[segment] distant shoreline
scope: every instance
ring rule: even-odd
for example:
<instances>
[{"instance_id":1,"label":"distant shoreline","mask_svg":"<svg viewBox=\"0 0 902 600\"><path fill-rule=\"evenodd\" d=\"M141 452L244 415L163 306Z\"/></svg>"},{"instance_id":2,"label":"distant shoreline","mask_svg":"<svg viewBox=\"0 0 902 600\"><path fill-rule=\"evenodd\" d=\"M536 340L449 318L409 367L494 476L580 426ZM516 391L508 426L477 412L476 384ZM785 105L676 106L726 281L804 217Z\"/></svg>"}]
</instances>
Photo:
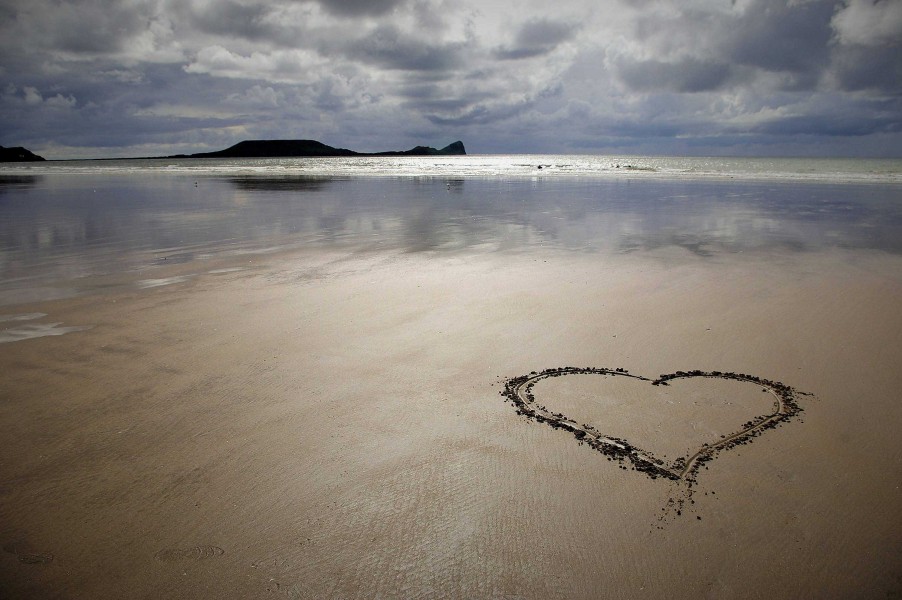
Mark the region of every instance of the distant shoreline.
<instances>
[{"instance_id":1,"label":"distant shoreline","mask_svg":"<svg viewBox=\"0 0 902 600\"><path fill-rule=\"evenodd\" d=\"M427 146L417 146L411 149L402 151L385 151L369 153L332 147L315 140L245 140L223 150L202 153L136 157L115 157L60 159L46 159L33 153L22 147L5 148L0 145L0 162L22 162L51 161L55 162L76 161L146 160L163 159L239 158L284 158L315 157L349 157L410 156L463 156L467 155L463 142L458 140L440 149Z\"/></svg>"},{"instance_id":2,"label":"distant shoreline","mask_svg":"<svg viewBox=\"0 0 902 600\"><path fill-rule=\"evenodd\" d=\"M163 157L164 158L278 158L376 156L425 156L448 155L467 155L462 141L456 141L440 149L424 146L417 146L407 151L387 151L372 153L363 153L341 148L332 147L315 140L246 140L220 151Z\"/></svg>"},{"instance_id":3,"label":"distant shoreline","mask_svg":"<svg viewBox=\"0 0 902 600\"><path fill-rule=\"evenodd\" d=\"M123 160L198 159L237 158L333 158L350 157L425 156L463 156L467 155L464 145L461 141L456 141L440 149L426 146L419 146L403 151L359 152L347 149L332 147L315 140L245 140L223 150L200 153L142 157L120 158L70 159L60 160L91 160L102 161Z\"/></svg>"}]
</instances>

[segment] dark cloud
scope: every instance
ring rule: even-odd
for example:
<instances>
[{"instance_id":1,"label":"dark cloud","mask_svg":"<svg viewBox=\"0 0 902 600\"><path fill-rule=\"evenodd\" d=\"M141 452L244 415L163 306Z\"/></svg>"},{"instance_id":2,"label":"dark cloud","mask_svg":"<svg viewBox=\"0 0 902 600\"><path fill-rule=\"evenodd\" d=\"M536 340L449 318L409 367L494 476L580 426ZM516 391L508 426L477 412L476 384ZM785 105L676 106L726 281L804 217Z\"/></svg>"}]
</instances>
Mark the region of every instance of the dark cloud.
<instances>
[{"instance_id":1,"label":"dark cloud","mask_svg":"<svg viewBox=\"0 0 902 600\"><path fill-rule=\"evenodd\" d=\"M617 66L618 73L623 82L633 90L645 92L654 91L698 92L715 90L723 86L732 73L730 65L720 62L705 62L695 59L685 59L679 62L672 63L655 60L639 61L621 61Z\"/></svg>"},{"instance_id":2,"label":"dark cloud","mask_svg":"<svg viewBox=\"0 0 902 600\"><path fill-rule=\"evenodd\" d=\"M473 106L491 99L492 94L475 90L463 90L436 83L413 83L402 87L401 92L405 99L403 104L405 108L429 113L446 114L461 114Z\"/></svg>"},{"instance_id":3,"label":"dark cloud","mask_svg":"<svg viewBox=\"0 0 902 600\"><path fill-rule=\"evenodd\" d=\"M36 0L32 2L21 2L5 9L4 20L8 28L17 33L14 40L20 46L24 40L33 50L45 50L78 54L87 53L111 53L122 49L126 41L144 31L153 12L152 2L140 1L131 4L113 3L102 0L83 0L79 2L53 2L45 0Z\"/></svg>"},{"instance_id":4,"label":"dark cloud","mask_svg":"<svg viewBox=\"0 0 902 600\"><path fill-rule=\"evenodd\" d=\"M125 69L120 62L94 59L90 61L71 61L65 73L44 73L39 70L17 73L12 77L0 71L0 142L16 139L16 145L47 148L49 140L56 146L106 148L100 156L110 156L111 148L138 147L131 155L168 154L168 150L147 151L147 145L181 144L179 151L196 151L186 144L205 150L233 144L242 130L253 131L255 136L266 137L293 135L314 138L314 130L307 131L308 123L319 120L319 114L337 114L358 106L357 89L342 89L343 76L331 72L327 78L312 78L305 84L286 85L273 83L262 85L240 79L186 73L182 63L134 64Z\"/></svg>"},{"instance_id":5,"label":"dark cloud","mask_svg":"<svg viewBox=\"0 0 902 600\"><path fill-rule=\"evenodd\" d=\"M577 30L576 26L572 24L544 19L529 21L522 25L516 35L513 45L498 48L493 52L498 58L507 60L529 58L546 54L553 51L559 44L571 38Z\"/></svg>"},{"instance_id":6,"label":"dark cloud","mask_svg":"<svg viewBox=\"0 0 902 600\"><path fill-rule=\"evenodd\" d=\"M464 43L454 43L436 44L415 38L393 25L384 25L378 27L362 38L351 43L347 48L349 55L358 60L378 65L386 69L414 71L447 71L461 66L463 62L461 54L465 47Z\"/></svg>"},{"instance_id":7,"label":"dark cloud","mask_svg":"<svg viewBox=\"0 0 902 600\"><path fill-rule=\"evenodd\" d=\"M812 115L788 117L763 124L754 128L752 132L780 136L789 136L804 135L838 137L865 136L880 133L897 133L902 132L902 122L896 118L882 117L869 114L864 115Z\"/></svg>"},{"instance_id":8,"label":"dark cloud","mask_svg":"<svg viewBox=\"0 0 902 600\"><path fill-rule=\"evenodd\" d=\"M809 2L789 2L785 0L756 0L746 8L738 19L726 24L726 49L730 58L737 63L769 71L809 75L805 78L810 88L816 83L820 72L827 64L829 57L829 43L833 34L830 25L835 10L836 2L815 1Z\"/></svg>"},{"instance_id":9,"label":"dark cloud","mask_svg":"<svg viewBox=\"0 0 902 600\"><path fill-rule=\"evenodd\" d=\"M466 104L466 109L455 113L433 113L424 115L434 125L459 127L501 123L517 116L534 107L540 99L555 96L561 94L561 86L556 86L541 90L537 93L516 99L497 101L486 101Z\"/></svg>"},{"instance_id":10,"label":"dark cloud","mask_svg":"<svg viewBox=\"0 0 902 600\"><path fill-rule=\"evenodd\" d=\"M834 50L833 72L840 89L851 91L872 90L898 96L902 95L902 44L897 44L890 47L874 47L857 45L849 47L839 47Z\"/></svg>"},{"instance_id":11,"label":"dark cloud","mask_svg":"<svg viewBox=\"0 0 902 600\"><path fill-rule=\"evenodd\" d=\"M188 11L193 25L203 32L208 34L233 35L255 40L274 36L274 28L264 20L271 12L271 5L253 4L240 3L233 0L222 0L207 5L201 9L189 9Z\"/></svg>"},{"instance_id":12,"label":"dark cloud","mask_svg":"<svg viewBox=\"0 0 902 600\"><path fill-rule=\"evenodd\" d=\"M645 10L636 20L635 34L645 47L655 49L656 56L643 52L638 59L627 52L620 56L620 74L624 82L639 90L673 90L691 92L715 90L728 86L760 85L762 73L769 75L768 82L777 90L816 90L829 66L831 39L835 36L830 23L839 4L836 0L752 0L738 5L734 2L731 10L712 10L708 7L687 5L681 12ZM685 75L666 71L666 65L685 71Z\"/></svg>"},{"instance_id":13,"label":"dark cloud","mask_svg":"<svg viewBox=\"0 0 902 600\"><path fill-rule=\"evenodd\" d=\"M406 0L315 0L321 7L328 12L337 15L346 16L383 15L391 12L400 6L406 3Z\"/></svg>"},{"instance_id":14,"label":"dark cloud","mask_svg":"<svg viewBox=\"0 0 902 600\"><path fill-rule=\"evenodd\" d=\"M643 120L629 119L613 122L602 127L602 132L606 135L617 137L634 138L671 138L689 131L697 133L697 129L692 127L692 123L675 123L664 120Z\"/></svg>"},{"instance_id":15,"label":"dark cloud","mask_svg":"<svg viewBox=\"0 0 902 600\"><path fill-rule=\"evenodd\" d=\"M444 127L452 127L456 128L491 125L495 125L518 116L535 105L536 97L525 97L504 101L488 100L476 102L461 101L459 109L450 104L448 108L456 108L456 110L448 111L437 110L433 112L425 112L425 118L434 125ZM440 105L433 104L424 108L444 108Z\"/></svg>"},{"instance_id":16,"label":"dark cloud","mask_svg":"<svg viewBox=\"0 0 902 600\"><path fill-rule=\"evenodd\" d=\"M28 86L0 94L0 113L11 118L0 120L0 139L16 139L32 145L43 144L50 138L60 145L91 147L120 147L153 143L176 143L187 138L199 140L202 132L211 132L246 123L250 117L246 110L240 117L233 111L222 111L223 100L244 84L232 80L204 77L187 79L178 65L147 66L141 83L125 83L113 80L104 83L97 76L74 77L63 92L54 95L46 91L50 86L50 78L35 79L35 92L43 98L39 103L33 93L30 99L27 94ZM184 111L167 108L185 106ZM203 137L224 137L207 133ZM77 100L70 104L69 97Z\"/></svg>"},{"instance_id":17,"label":"dark cloud","mask_svg":"<svg viewBox=\"0 0 902 600\"><path fill-rule=\"evenodd\" d=\"M52 44L54 48L75 53L107 53L121 50L125 41L142 32L148 21L139 13L127 10L122 7L102 2L98 2L72 12L67 19L57 19L54 23Z\"/></svg>"}]
</instances>

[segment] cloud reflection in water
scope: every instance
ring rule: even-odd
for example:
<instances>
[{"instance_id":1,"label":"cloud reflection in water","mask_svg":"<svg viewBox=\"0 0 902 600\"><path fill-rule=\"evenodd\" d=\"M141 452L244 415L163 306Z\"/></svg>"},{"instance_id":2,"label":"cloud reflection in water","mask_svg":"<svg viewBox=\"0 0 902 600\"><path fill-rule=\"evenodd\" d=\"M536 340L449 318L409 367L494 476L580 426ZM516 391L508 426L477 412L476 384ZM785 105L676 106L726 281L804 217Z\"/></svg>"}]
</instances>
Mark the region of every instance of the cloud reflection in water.
<instances>
[{"instance_id":1,"label":"cloud reflection in water","mask_svg":"<svg viewBox=\"0 0 902 600\"><path fill-rule=\"evenodd\" d=\"M0 179L0 269L6 287L64 280L224 254L287 246L329 246L421 252L489 251L534 252L547 248L599 253L634 253L676 245L703 259L727 253L761 250L790 253L842 248L902 253L902 212L897 185L880 185L625 179L538 178L326 177L201 176L159 175L71 176Z\"/></svg>"}]
</instances>

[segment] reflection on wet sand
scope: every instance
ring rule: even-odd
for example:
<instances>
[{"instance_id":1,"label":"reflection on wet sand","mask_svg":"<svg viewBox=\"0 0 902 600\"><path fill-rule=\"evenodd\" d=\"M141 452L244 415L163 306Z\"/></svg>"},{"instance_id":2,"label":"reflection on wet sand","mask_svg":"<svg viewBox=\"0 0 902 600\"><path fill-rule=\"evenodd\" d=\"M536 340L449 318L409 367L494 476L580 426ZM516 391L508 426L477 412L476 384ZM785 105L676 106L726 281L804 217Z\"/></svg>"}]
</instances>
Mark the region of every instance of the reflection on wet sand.
<instances>
[{"instance_id":1,"label":"reflection on wet sand","mask_svg":"<svg viewBox=\"0 0 902 600\"><path fill-rule=\"evenodd\" d=\"M227 178L228 182L238 190L249 191L270 191L297 192L320 191L327 187L336 178L328 177L305 176L261 177L245 176Z\"/></svg>"},{"instance_id":2,"label":"reflection on wet sand","mask_svg":"<svg viewBox=\"0 0 902 600\"><path fill-rule=\"evenodd\" d=\"M653 180L563 180L424 178L259 177L251 175L200 178L160 175L127 177L5 177L0 184L4 199L0 206L0 262L4 283L0 291L10 292L18 280L31 287L107 273L193 262L214 256L275 246L348 247L395 249L403 252L446 251L529 251L540 247L599 253L635 252L677 246L703 258L729 253L760 250L785 252L816 251L833 247L902 252L902 213L893 186L881 186Z\"/></svg>"},{"instance_id":3,"label":"reflection on wet sand","mask_svg":"<svg viewBox=\"0 0 902 600\"><path fill-rule=\"evenodd\" d=\"M57 336L69 333L88 330L91 326L73 326L61 327L62 323L58 322L52 323L40 323L21 325L0 330L0 344L48 336Z\"/></svg>"},{"instance_id":4,"label":"reflection on wet sand","mask_svg":"<svg viewBox=\"0 0 902 600\"><path fill-rule=\"evenodd\" d=\"M0 194L26 189L36 186L41 180L42 176L18 175L0 175Z\"/></svg>"}]
</instances>

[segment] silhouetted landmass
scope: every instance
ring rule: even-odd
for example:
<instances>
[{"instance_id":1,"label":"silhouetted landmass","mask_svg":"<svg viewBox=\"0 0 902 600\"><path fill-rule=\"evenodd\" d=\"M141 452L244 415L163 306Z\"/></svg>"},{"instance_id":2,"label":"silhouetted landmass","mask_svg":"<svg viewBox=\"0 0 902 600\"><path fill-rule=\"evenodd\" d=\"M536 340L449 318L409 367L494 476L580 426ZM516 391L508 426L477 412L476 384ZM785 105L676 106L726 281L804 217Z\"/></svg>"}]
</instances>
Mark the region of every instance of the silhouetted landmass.
<instances>
[{"instance_id":1,"label":"silhouetted landmass","mask_svg":"<svg viewBox=\"0 0 902 600\"><path fill-rule=\"evenodd\" d=\"M441 149L423 146L418 146L412 149L404 151L391 151L372 153L362 153L340 148L335 148L314 140L246 140L226 149L219 151L186 155L177 155L169 158L265 158L288 157L338 157L361 156L422 156L445 155L465 155L466 151L462 142L457 141Z\"/></svg>"},{"instance_id":2,"label":"silhouetted landmass","mask_svg":"<svg viewBox=\"0 0 902 600\"><path fill-rule=\"evenodd\" d=\"M22 147L6 147L0 146L0 162L24 162L45 161L43 157L34 154L28 150Z\"/></svg>"}]
</instances>

